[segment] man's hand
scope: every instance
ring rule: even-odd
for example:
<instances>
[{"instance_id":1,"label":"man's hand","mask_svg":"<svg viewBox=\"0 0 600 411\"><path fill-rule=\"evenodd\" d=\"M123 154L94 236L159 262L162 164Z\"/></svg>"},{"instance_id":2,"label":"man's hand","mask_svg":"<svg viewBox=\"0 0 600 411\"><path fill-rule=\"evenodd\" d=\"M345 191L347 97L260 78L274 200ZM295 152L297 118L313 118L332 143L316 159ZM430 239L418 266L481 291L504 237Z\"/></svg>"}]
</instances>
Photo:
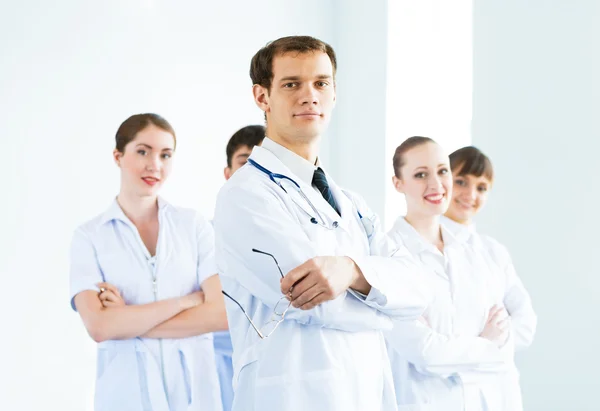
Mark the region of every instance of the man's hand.
<instances>
[{"instance_id":1,"label":"man's hand","mask_svg":"<svg viewBox=\"0 0 600 411\"><path fill-rule=\"evenodd\" d=\"M309 260L287 273L281 281L281 291L290 298L294 307L304 310L309 310L326 301L333 300L349 288L355 289L366 294L370 291L370 286L366 281L360 269L350 257L320 256Z\"/></svg>"}]
</instances>

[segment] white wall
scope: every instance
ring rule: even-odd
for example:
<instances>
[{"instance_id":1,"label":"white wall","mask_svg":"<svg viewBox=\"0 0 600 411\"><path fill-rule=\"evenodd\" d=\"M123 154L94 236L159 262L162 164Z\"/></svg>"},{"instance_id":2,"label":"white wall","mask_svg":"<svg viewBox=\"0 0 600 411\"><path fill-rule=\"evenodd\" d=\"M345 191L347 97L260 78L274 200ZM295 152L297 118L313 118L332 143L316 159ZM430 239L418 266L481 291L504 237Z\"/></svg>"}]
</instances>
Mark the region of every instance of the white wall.
<instances>
[{"instance_id":1,"label":"white wall","mask_svg":"<svg viewBox=\"0 0 600 411\"><path fill-rule=\"evenodd\" d=\"M368 2L360 0L335 0L334 46L338 58L337 89L337 103L331 127L331 135L328 140L330 155L330 170L339 185L361 194L370 206L381 217L385 206L385 172L388 165L385 158L386 74L387 48L387 0L372 0Z\"/></svg>"},{"instance_id":2,"label":"white wall","mask_svg":"<svg viewBox=\"0 0 600 411\"><path fill-rule=\"evenodd\" d=\"M539 318L538 336L530 350L518 356L526 410L563 411L568 410L587 411L598 410L600 355L600 335L597 316L600 311L600 270L597 262L600 226L597 216L600 197L598 174L600 91L600 41L598 4L596 0L561 1L533 0L528 2L512 0L499 2L476 0L474 10L474 84L473 143L491 155L497 174L489 205L479 222L479 230L492 234L509 247L518 271L530 292Z\"/></svg>"},{"instance_id":3,"label":"white wall","mask_svg":"<svg viewBox=\"0 0 600 411\"><path fill-rule=\"evenodd\" d=\"M268 41L284 35L308 34L332 41L332 3L314 0L298 3L273 0L221 2L129 0L93 3L74 1L49 2L41 1L3 2L0 18L0 134L4 157L0 163L3 186L0 204L0 322L2 329L0 341L0 410L60 409L66 411L91 410L96 351L77 314L70 311L68 296L68 247L74 227L104 210L118 191L118 172L111 159L115 130L129 114L150 111L162 114L173 124L179 137L175 171L163 194L174 203L197 208L206 215L212 215L215 195L222 183L226 141L235 130L249 123L262 123L262 115L252 102L249 63L253 54Z\"/></svg>"}]
</instances>

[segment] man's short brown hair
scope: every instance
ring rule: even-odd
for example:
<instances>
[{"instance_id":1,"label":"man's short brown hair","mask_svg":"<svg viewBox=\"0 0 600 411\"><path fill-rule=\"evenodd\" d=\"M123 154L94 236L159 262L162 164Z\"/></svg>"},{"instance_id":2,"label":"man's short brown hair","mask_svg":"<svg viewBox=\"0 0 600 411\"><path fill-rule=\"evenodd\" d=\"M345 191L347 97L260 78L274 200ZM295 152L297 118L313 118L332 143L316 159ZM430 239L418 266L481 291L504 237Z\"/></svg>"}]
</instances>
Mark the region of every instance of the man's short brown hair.
<instances>
[{"instance_id":1,"label":"man's short brown hair","mask_svg":"<svg viewBox=\"0 0 600 411\"><path fill-rule=\"evenodd\" d=\"M318 39L308 36L290 36L283 37L269 43L258 51L252 58L250 70L250 74L253 84L258 84L270 91L273 78L273 61L274 57L289 53L295 53L300 54L312 52L322 52L327 54L331 61L333 69L333 77L335 77L337 66L335 53L332 47L328 44Z\"/></svg>"}]
</instances>

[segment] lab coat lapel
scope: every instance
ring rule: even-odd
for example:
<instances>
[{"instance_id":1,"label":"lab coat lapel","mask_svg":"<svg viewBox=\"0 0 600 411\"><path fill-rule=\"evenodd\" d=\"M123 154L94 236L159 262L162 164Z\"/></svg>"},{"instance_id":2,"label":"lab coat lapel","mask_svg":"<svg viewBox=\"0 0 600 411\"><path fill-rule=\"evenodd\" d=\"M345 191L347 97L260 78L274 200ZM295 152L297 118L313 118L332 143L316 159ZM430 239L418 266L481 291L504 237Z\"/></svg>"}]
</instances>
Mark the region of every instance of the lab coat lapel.
<instances>
[{"instance_id":1,"label":"lab coat lapel","mask_svg":"<svg viewBox=\"0 0 600 411\"><path fill-rule=\"evenodd\" d=\"M332 210L333 214L337 216L339 222L339 226L346 231L349 231L351 220L357 218L358 214L354 203L343 191L335 182L327 172L326 174L327 178L330 188L339 208L340 208L341 218L335 213L331 206L329 208Z\"/></svg>"},{"instance_id":2,"label":"lab coat lapel","mask_svg":"<svg viewBox=\"0 0 600 411\"><path fill-rule=\"evenodd\" d=\"M305 183L286 166L271 152L259 146L255 146L250 157L255 162L269 171L274 174L279 174L288 177L298 184L303 193L314 206L325 220L326 224L330 225L335 221L341 220L338 215L319 193L310 186ZM275 179L281 184L295 204L310 218L315 217L318 221L319 217L308 203L302 196L292 182L286 179ZM266 179L270 177L266 174L257 170L259 173L263 174ZM244 167L252 167L252 165L248 164Z\"/></svg>"},{"instance_id":3,"label":"lab coat lapel","mask_svg":"<svg viewBox=\"0 0 600 411\"><path fill-rule=\"evenodd\" d=\"M443 278L449 280L448 272L441 271L437 268L439 264L435 264L436 269L430 268L432 264L429 264L427 260L431 258L436 258L440 256L434 255L436 251L433 246L427 243L416 230L413 226L411 226L402 216L399 217L394 226L393 231L394 232L401 237L404 244L412 254L418 258L430 271Z\"/></svg>"}]
</instances>

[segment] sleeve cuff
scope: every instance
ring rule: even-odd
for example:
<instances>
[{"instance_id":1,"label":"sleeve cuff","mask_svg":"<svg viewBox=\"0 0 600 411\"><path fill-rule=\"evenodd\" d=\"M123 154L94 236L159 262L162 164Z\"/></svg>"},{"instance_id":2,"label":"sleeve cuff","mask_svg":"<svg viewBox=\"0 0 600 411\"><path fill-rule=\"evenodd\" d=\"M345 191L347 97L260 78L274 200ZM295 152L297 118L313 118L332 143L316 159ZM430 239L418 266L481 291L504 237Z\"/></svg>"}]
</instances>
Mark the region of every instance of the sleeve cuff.
<instances>
[{"instance_id":1,"label":"sleeve cuff","mask_svg":"<svg viewBox=\"0 0 600 411\"><path fill-rule=\"evenodd\" d=\"M208 261L204 263L199 267L198 272L198 280L199 284L198 284L201 288L202 283L208 278L214 276L212 275L218 274L218 270L215 262L212 258L211 261Z\"/></svg>"},{"instance_id":2,"label":"sleeve cuff","mask_svg":"<svg viewBox=\"0 0 600 411\"><path fill-rule=\"evenodd\" d=\"M93 291L99 293L100 289L96 286L95 285L91 285L89 286L85 286L79 287L74 290L71 291L71 297L70 299L71 307L76 313L77 311L74 300L76 296L80 293L84 291Z\"/></svg>"},{"instance_id":3,"label":"sleeve cuff","mask_svg":"<svg viewBox=\"0 0 600 411\"><path fill-rule=\"evenodd\" d=\"M369 256L347 256L354 261L361 271L365 279L371 287L371 289L368 295L352 290L351 291L356 297L367 303L383 307L387 304L387 297L381 290L381 282L376 272L369 263Z\"/></svg>"}]
</instances>

